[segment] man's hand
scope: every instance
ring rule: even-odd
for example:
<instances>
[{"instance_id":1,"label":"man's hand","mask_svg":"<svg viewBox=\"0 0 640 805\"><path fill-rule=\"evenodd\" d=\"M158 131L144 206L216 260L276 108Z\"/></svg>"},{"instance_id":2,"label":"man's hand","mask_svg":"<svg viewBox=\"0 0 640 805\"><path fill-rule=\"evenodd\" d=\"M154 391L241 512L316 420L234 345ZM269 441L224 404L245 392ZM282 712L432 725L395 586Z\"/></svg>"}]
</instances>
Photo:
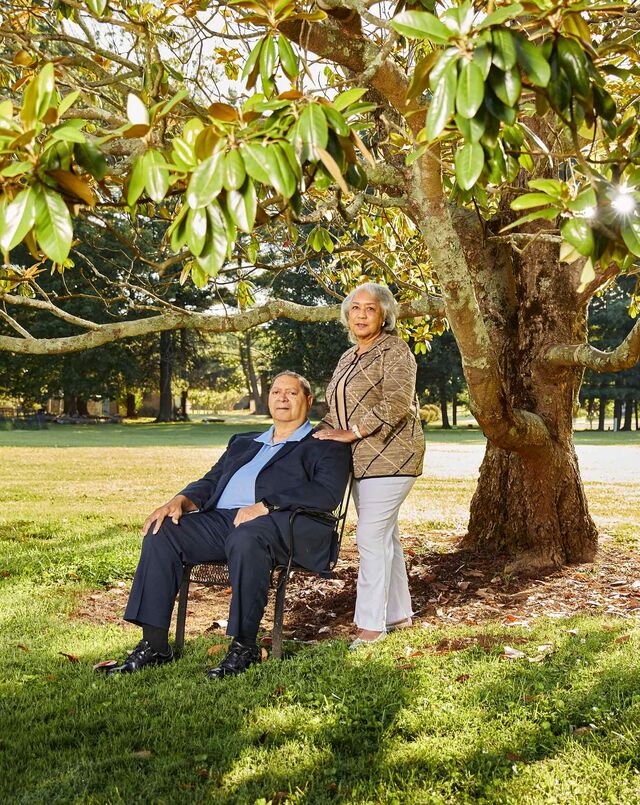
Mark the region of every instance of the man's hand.
<instances>
[{"instance_id":1,"label":"man's hand","mask_svg":"<svg viewBox=\"0 0 640 805\"><path fill-rule=\"evenodd\" d=\"M178 524L183 513L197 510L196 506L190 499L183 495L177 495L162 506L153 511L145 521L142 528L142 533L146 534L155 520L155 527L152 533L157 534L165 518L169 516L174 524Z\"/></svg>"},{"instance_id":2,"label":"man's hand","mask_svg":"<svg viewBox=\"0 0 640 805\"><path fill-rule=\"evenodd\" d=\"M259 502L239 509L233 523L236 527L241 524L268 514L268 510L262 502Z\"/></svg>"}]
</instances>

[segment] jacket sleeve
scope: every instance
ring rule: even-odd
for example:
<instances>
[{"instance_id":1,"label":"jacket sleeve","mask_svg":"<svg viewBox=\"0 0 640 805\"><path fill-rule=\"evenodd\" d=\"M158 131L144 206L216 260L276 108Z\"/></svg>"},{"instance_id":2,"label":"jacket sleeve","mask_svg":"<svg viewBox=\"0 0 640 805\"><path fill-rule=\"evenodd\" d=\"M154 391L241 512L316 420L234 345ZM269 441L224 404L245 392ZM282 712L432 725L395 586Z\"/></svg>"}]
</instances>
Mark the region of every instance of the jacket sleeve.
<instances>
[{"instance_id":1,"label":"jacket sleeve","mask_svg":"<svg viewBox=\"0 0 640 805\"><path fill-rule=\"evenodd\" d=\"M214 493L220 479L224 473L225 463L230 447L238 435L233 435L230 440L225 451L213 467L200 479L191 483L179 493L186 496L200 509Z\"/></svg>"},{"instance_id":2,"label":"jacket sleeve","mask_svg":"<svg viewBox=\"0 0 640 805\"><path fill-rule=\"evenodd\" d=\"M309 479L287 489L274 491L268 495L267 502L282 509L292 510L301 506L327 512L332 512L339 504L344 494L351 467L351 450L349 445L329 440L318 441L315 448L317 453Z\"/></svg>"},{"instance_id":3,"label":"jacket sleeve","mask_svg":"<svg viewBox=\"0 0 640 805\"><path fill-rule=\"evenodd\" d=\"M379 431L383 441L387 440L397 425L408 415L415 398L415 388L417 365L414 357L406 343L400 339L383 354L382 381L382 399L356 423L363 434L370 435Z\"/></svg>"}]
</instances>

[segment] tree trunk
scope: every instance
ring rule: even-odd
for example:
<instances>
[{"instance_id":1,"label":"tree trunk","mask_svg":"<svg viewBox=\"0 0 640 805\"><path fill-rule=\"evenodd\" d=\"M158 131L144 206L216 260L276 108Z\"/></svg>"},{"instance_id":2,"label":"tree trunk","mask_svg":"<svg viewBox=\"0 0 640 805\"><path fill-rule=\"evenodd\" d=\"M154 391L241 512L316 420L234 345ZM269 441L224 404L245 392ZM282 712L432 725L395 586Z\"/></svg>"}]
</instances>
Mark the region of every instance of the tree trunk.
<instances>
[{"instance_id":1,"label":"tree trunk","mask_svg":"<svg viewBox=\"0 0 640 805\"><path fill-rule=\"evenodd\" d=\"M602 395L599 399L599 410L598 427L598 431L604 431L606 423L606 408L608 400L604 397Z\"/></svg>"},{"instance_id":2,"label":"tree trunk","mask_svg":"<svg viewBox=\"0 0 640 805\"><path fill-rule=\"evenodd\" d=\"M619 399L615 399L614 402L613 425L613 430L616 431L620 430L621 424L622 401Z\"/></svg>"},{"instance_id":3,"label":"tree trunk","mask_svg":"<svg viewBox=\"0 0 640 805\"><path fill-rule=\"evenodd\" d=\"M639 405L638 400L634 400L635 420L635 426L636 430L639 430Z\"/></svg>"},{"instance_id":4,"label":"tree trunk","mask_svg":"<svg viewBox=\"0 0 640 805\"><path fill-rule=\"evenodd\" d=\"M590 397L587 401L587 420L589 424L589 428L592 429L594 413L594 398Z\"/></svg>"},{"instance_id":5,"label":"tree trunk","mask_svg":"<svg viewBox=\"0 0 640 805\"><path fill-rule=\"evenodd\" d=\"M499 364L500 375L512 409L531 412L543 421L547 431L546 439L518 444L508 451L488 441L476 491L472 500L466 545L477 550L505 554L510 558L506 569L513 572L534 572L541 568L591 560L596 551L597 531L590 517L573 444L573 411L582 379L582 371L550 366L541 358L553 343L578 343L584 340L586 332L586 303L580 303L565 271L559 268L557 246L536 242L518 255L511 252L507 257L495 247L493 255L486 246L478 255L479 246L467 246L477 254L474 260L475 290Z\"/></svg>"},{"instance_id":6,"label":"tree trunk","mask_svg":"<svg viewBox=\"0 0 640 805\"><path fill-rule=\"evenodd\" d=\"M181 421L190 421L187 412L188 389L183 389L181 392L181 398L179 416Z\"/></svg>"},{"instance_id":7,"label":"tree trunk","mask_svg":"<svg viewBox=\"0 0 640 805\"><path fill-rule=\"evenodd\" d=\"M457 394L454 392L452 400L452 425L454 428L457 427L457 413L458 405Z\"/></svg>"},{"instance_id":8,"label":"tree trunk","mask_svg":"<svg viewBox=\"0 0 640 805\"><path fill-rule=\"evenodd\" d=\"M625 407L623 421L621 428L621 430L626 431L631 431L632 429L633 400L629 398L624 401Z\"/></svg>"},{"instance_id":9,"label":"tree trunk","mask_svg":"<svg viewBox=\"0 0 640 805\"><path fill-rule=\"evenodd\" d=\"M135 395L132 393L127 393L126 398L126 418L136 418L137 414L135 402Z\"/></svg>"},{"instance_id":10,"label":"tree trunk","mask_svg":"<svg viewBox=\"0 0 640 805\"><path fill-rule=\"evenodd\" d=\"M163 331L160 335L160 403L159 412L155 422L170 422L175 421L175 417L173 407L172 384L174 353L173 333L169 331Z\"/></svg>"},{"instance_id":11,"label":"tree trunk","mask_svg":"<svg viewBox=\"0 0 640 805\"><path fill-rule=\"evenodd\" d=\"M249 382L249 390L251 398L254 403L254 412L257 414L269 414L268 407L264 406L259 387L251 350L251 337L248 331L245 335L244 354L245 358L246 372Z\"/></svg>"},{"instance_id":12,"label":"tree trunk","mask_svg":"<svg viewBox=\"0 0 640 805\"><path fill-rule=\"evenodd\" d=\"M260 389L261 407L265 413L269 413L268 402L270 386L270 379L268 373L264 371L260 373Z\"/></svg>"},{"instance_id":13,"label":"tree trunk","mask_svg":"<svg viewBox=\"0 0 640 805\"><path fill-rule=\"evenodd\" d=\"M440 404L442 424L442 429L450 429L451 427L448 416L447 401L446 391L446 387L443 383L439 389Z\"/></svg>"},{"instance_id":14,"label":"tree trunk","mask_svg":"<svg viewBox=\"0 0 640 805\"><path fill-rule=\"evenodd\" d=\"M85 417L89 416L88 412L87 401L83 398L77 395L76 399L76 407L77 415Z\"/></svg>"}]
</instances>

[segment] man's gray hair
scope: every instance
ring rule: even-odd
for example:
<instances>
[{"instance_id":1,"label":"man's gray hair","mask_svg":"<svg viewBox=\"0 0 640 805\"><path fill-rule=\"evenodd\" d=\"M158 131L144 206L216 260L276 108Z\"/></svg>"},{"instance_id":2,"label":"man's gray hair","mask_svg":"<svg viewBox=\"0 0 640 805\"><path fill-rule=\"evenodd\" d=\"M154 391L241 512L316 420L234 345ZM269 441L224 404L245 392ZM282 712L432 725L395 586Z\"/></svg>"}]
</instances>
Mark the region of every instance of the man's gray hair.
<instances>
[{"instance_id":1,"label":"man's gray hair","mask_svg":"<svg viewBox=\"0 0 640 805\"><path fill-rule=\"evenodd\" d=\"M397 304L393 295L388 287L372 282L367 282L357 287L349 293L343 301L341 307L341 313L340 318L342 323L348 331L350 340L355 343L355 339L350 330L348 320L348 315L355 295L361 291L366 291L372 296L376 298L382 310L384 317L382 332L389 334L396 335Z\"/></svg>"},{"instance_id":2,"label":"man's gray hair","mask_svg":"<svg viewBox=\"0 0 640 805\"><path fill-rule=\"evenodd\" d=\"M309 381L303 376L293 371L286 370L277 374L272 381L271 386L273 386L278 378L285 376L292 377L297 379L306 397L313 396Z\"/></svg>"}]
</instances>

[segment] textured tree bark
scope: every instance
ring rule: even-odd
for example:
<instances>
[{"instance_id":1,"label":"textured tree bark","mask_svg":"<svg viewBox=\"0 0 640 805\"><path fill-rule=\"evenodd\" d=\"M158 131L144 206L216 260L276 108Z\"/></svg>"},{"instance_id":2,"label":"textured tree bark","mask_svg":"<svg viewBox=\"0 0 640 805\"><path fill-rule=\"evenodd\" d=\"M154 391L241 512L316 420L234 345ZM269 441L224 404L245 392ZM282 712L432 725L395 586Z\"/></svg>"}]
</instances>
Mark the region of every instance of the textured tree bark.
<instances>
[{"instance_id":1,"label":"textured tree bark","mask_svg":"<svg viewBox=\"0 0 640 805\"><path fill-rule=\"evenodd\" d=\"M458 403L457 394L454 392L452 400L452 424L454 428L457 427L457 413Z\"/></svg>"},{"instance_id":2,"label":"textured tree bark","mask_svg":"<svg viewBox=\"0 0 640 805\"><path fill-rule=\"evenodd\" d=\"M573 411L582 378L582 370L556 366L543 359L551 343L581 343L586 335L586 306L577 304L570 275L559 262L555 244L535 243L521 254L479 253L476 245L474 274L478 299L498 361L500 375L510 408L530 411L541 419L548 432L548 439L538 444L527 443L507 449L489 434L489 439L476 490L472 502L466 544L478 550L505 553L511 558L507 567L511 571L534 571L541 568L591 560L595 554L597 531L590 517L573 444Z\"/></svg>"}]
</instances>

